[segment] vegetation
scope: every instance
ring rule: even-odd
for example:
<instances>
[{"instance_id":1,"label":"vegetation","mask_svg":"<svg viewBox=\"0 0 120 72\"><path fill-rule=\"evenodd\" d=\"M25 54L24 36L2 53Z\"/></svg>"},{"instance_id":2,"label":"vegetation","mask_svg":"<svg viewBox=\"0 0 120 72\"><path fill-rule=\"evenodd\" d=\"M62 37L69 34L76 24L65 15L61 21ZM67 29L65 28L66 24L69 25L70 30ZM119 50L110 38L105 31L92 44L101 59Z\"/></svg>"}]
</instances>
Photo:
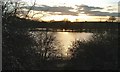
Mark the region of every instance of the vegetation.
<instances>
[{"instance_id":1,"label":"vegetation","mask_svg":"<svg viewBox=\"0 0 120 72\"><path fill-rule=\"evenodd\" d=\"M80 70L78 69L87 70L117 70L118 66L118 58L117 60L118 56L117 58L118 54L117 56L118 52L117 53L118 49L118 36L117 32L108 32L106 33L100 33L102 34L98 33L100 34L96 33L94 34L92 39L89 41L88 42L84 41L82 42L78 40L78 41L73 42L73 46L71 47L70 52L72 53L72 57L68 64L67 69L76 69Z\"/></svg>"},{"instance_id":2,"label":"vegetation","mask_svg":"<svg viewBox=\"0 0 120 72\"><path fill-rule=\"evenodd\" d=\"M55 61L55 58L57 54L55 54L56 52L58 53L55 46L54 45L58 42L54 40L55 38L50 35L47 34L47 31L46 33L42 33L40 34L41 38L38 42L36 40L35 42L34 36L33 36L29 33L29 29L32 27L30 26L26 28L22 28L24 23L26 25L32 22L32 23L35 21L24 19L22 19L16 16L17 15L17 11L13 12L14 10L12 12L8 12L7 8L5 7L12 4L13 5L15 5L10 2L11 1L7 1L2 7L3 8L2 17L3 22L2 25L2 37L3 35L2 42L2 60L2 70L35 70L46 69L47 67L46 63L47 64L51 63L48 61L53 58Z\"/></svg>"},{"instance_id":3,"label":"vegetation","mask_svg":"<svg viewBox=\"0 0 120 72\"><path fill-rule=\"evenodd\" d=\"M99 26L102 26L106 28L110 26L111 27L115 26L116 29L117 27L117 25L111 25L109 23L105 22L106 24L102 23L104 24L99 25L99 23L95 24L91 23L86 24L78 23L70 23L66 18L65 22L50 22L52 23L40 22L42 23L35 21L29 19L28 15L30 11L29 9L26 14L23 14L25 18L21 18L17 15L21 12L22 8L23 7L19 7L19 4L23 4L24 6L24 3L20 3L16 2L13 3L9 0L8 1L8 2L3 3L2 8L2 38L3 36L2 41L2 66L3 70L32 70L51 69L58 69L60 68L56 66L57 64L62 62L67 64L64 68L64 65L62 69L111 69L116 70L118 61L117 60L117 55L118 41L117 43L118 37L116 36L118 36L116 31L108 32L104 34L102 33L103 34L98 33L94 34L93 39L92 38L89 42L83 41L85 42L77 41L73 42L73 47L72 45L70 51L72 55L72 56L70 60L63 60L60 55L59 57L58 55L60 51L61 50L57 49L56 45L59 45L59 42L55 40L55 38L52 33L50 36L47 31L45 32L38 33L39 38L37 40L37 37L33 34L29 32L30 29L40 27L45 27L62 28L69 29L67 28L74 29L82 29L90 27L95 28L102 28ZM8 10L10 6L14 7L12 11ZM36 4L34 3L32 7ZM60 48L62 47L60 46L59 46Z\"/></svg>"},{"instance_id":4,"label":"vegetation","mask_svg":"<svg viewBox=\"0 0 120 72\"><path fill-rule=\"evenodd\" d=\"M117 19L113 16L110 16L108 20L112 22L116 20Z\"/></svg>"}]
</instances>

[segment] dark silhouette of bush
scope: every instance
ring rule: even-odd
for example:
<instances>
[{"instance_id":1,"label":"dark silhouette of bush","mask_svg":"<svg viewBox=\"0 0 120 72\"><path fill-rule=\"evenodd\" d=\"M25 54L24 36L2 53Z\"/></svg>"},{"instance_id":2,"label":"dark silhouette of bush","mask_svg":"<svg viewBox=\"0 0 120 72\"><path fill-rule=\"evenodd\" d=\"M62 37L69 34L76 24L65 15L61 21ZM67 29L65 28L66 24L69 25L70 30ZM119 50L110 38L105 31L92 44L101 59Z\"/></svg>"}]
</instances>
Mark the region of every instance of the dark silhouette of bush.
<instances>
[{"instance_id":1,"label":"dark silhouette of bush","mask_svg":"<svg viewBox=\"0 0 120 72\"><path fill-rule=\"evenodd\" d=\"M36 44L35 43L35 42L32 38L31 39L27 33L27 30L23 30L17 27L12 25L15 22L13 22L16 18L17 17L12 17L13 20L12 21L8 19L4 19L3 17L3 22L4 20L3 24L2 29L3 27L2 32L2 34L3 38L2 38L3 58L3 70L14 70L15 68L15 70L19 69L17 70L22 69L29 69L31 67L32 69L32 66L35 66L31 63L34 61L30 59L35 58L36 60L37 54L35 52L35 51L36 50L32 49L32 45ZM36 58L35 56L36 55Z\"/></svg>"},{"instance_id":2,"label":"dark silhouette of bush","mask_svg":"<svg viewBox=\"0 0 120 72\"><path fill-rule=\"evenodd\" d=\"M64 60L60 59L57 59L57 54L58 52L55 46L56 44L60 44L53 40L56 38L54 38L46 33L41 33L39 38L41 39L37 42L33 39L35 38L28 34L28 33L31 28L42 27L51 27L55 25L53 22L52 24L44 22L39 23L39 22L26 19L22 19L16 16L16 11L15 11L12 13L5 12L4 14L2 11L2 38L2 56L3 54L2 61L2 69L5 70L31 70L50 69L55 69L57 68L55 64L57 64L57 62L60 62ZM108 35L106 36L101 35L103 34L96 34L93 36L93 40L92 40L88 42L82 42L78 41L74 43L72 52L73 56L69 62L68 60L68 66L65 67L72 67L69 69L116 69L117 64L116 55L117 52L116 51L118 45L117 42L117 36L114 32L115 35L111 35L114 33L112 32L113 33L108 33ZM81 27L82 28L87 27L88 23L87 25L81 24L82 25L77 24L73 28L72 23L68 22L64 22L60 23L58 22L59 25L56 25L59 28L72 28L76 29ZM92 26L91 23L88 27L94 27L94 24ZM4 12L4 6L2 6ZM96 27L100 27L96 25L95 25Z\"/></svg>"},{"instance_id":3,"label":"dark silhouette of bush","mask_svg":"<svg viewBox=\"0 0 120 72\"><path fill-rule=\"evenodd\" d=\"M102 34L104 33L99 34L101 33L96 33L94 34L92 39L89 41L88 42L84 41L83 42L79 41L73 42L73 46L70 50L70 51L72 54L73 55L69 63L68 62L68 66L65 67L68 69L83 69L88 70L86 69L91 70L117 70L118 62L117 56L118 42L118 36L117 32L111 33L112 32L108 32L106 33Z\"/></svg>"},{"instance_id":4,"label":"dark silhouette of bush","mask_svg":"<svg viewBox=\"0 0 120 72\"><path fill-rule=\"evenodd\" d=\"M19 17L13 16L11 16L7 18L1 18L3 19L2 34L3 38L2 39L3 57L2 59L3 61L3 65L2 63L3 67L2 66L3 70L34 70L47 69L47 67L51 62L47 60L50 59L55 59L56 56L58 52L57 47L56 49L55 44L57 44L57 41L53 40L56 39L51 35L47 34L47 32L43 33L41 33L37 36L40 36L38 42L36 42L34 38L37 38L35 37L30 34L29 35L29 30L31 27L32 26L25 28L23 28L19 27L20 22L22 24L20 25L27 23L25 24L29 24L29 22L33 22L34 24L34 21L27 20L18 18ZM51 68L53 67L55 66L51 66Z\"/></svg>"},{"instance_id":5,"label":"dark silhouette of bush","mask_svg":"<svg viewBox=\"0 0 120 72\"><path fill-rule=\"evenodd\" d=\"M7 4L13 4L12 2L8 1L8 3L4 4L2 7L3 10L2 15L2 38L2 56L2 68L3 72L5 70L34 70L47 69L47 67L51 62L47 60L51 57L53 57L54 60L55 52L59 53L56 51L56 47L54 45L54 39L56 38L51 38L53 37L45 33L42 33L41 36L44 34L44 36L47 35L45 38L40 38L39 42L37 42L33 39L35 38L30 36L29 31L31 28L35 28L33 26L37 27L38 22L36 21L31 20L23 18L20 18L16 16L16 11L11 12L7 12L5 9L5 7L9 8ZM53 64L52 62L51 66L51 67L55 67L52 64ZM42 52L41 49L44 49ZM43 41L43 42L40 41L44 40ZM42 47L43 46L45 47Z\"/></svg>"},{"instance_id":6,"label":"dark silhouette of bush","mask_svg":"<svg viewBox=\"0 0 120 72\"><path fill-rule=\"evenodd\" d=\"M110 16L108 20L112 22L116 20L116 17L112 16Z\"/></svg>"}]
</instances>

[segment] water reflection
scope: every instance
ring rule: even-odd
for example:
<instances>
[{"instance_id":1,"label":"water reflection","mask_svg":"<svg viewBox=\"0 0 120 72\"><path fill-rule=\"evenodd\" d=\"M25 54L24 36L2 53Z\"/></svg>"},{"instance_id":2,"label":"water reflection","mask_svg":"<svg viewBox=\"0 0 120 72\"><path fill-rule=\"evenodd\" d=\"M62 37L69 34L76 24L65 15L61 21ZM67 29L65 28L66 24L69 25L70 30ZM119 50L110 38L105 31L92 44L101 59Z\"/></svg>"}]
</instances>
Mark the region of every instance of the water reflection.
<instances>
[{"instance_id":1,"label":"water reflection","mask_svg":"<svg viewBox=\"0 0 120 72\"><path fill-rule=\"evenodd\" d=\"M92 38L93 33L89 33L81 32L77 33L79 32L46 32L48 33L39 31L36 31L32 32L28 32L33 35L36 41L39 42L40 39L44 39L42 38L43 36L45 39L47 33L47 37L49 35L55 36L55 41L56 39L55 43L57 41L61 43L58 44L56 44L56 45L59 50L60 53L61 51L62 56L65 57L70 57L68 56L69 52L68 54L69 51L68 50L72 44L72 42L76 40L80 40L83 41L83 40L87 41L91 38ZM41 33L45 33L44 34L42 37L41 35ZM60 44L61 46L58 45Z\"/></svg>"},{"instance_id":2,"label":"water reflection","mask_svg":"<svg viewBox=\"0 0 120 72\"><path fill-rule=\"evenodd\" d=\"M80 40L83 41L83 40L87 41L91 38L93 34L91 33L84 33L86 32L77 33L73 32L75 33L71 32L57 32L56 35L56 39L61 42L61 45L63 45L62 52L64 56L68 56L69 52L68 54L68 50L72 44L72 42L76 40Z\"/></svg>"}]
</instances>

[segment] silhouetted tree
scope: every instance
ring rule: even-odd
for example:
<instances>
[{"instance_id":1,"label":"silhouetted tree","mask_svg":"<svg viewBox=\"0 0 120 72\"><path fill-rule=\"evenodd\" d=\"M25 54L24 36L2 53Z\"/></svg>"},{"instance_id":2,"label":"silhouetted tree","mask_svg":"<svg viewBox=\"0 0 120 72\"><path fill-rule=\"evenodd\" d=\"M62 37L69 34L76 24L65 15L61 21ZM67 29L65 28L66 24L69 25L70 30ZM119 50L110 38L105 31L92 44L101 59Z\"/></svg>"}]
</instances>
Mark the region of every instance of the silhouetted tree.
<instances>
[{"instance_id":1,"label":"silhouetted tree","mask_svg":"<svg viewBox=\"0 0 120 72\"><path fill-rule=\"evenodd\" d=\"M108 20L112 22L116 20L117 19L113 16L110 16Z\"/></svg>"},{"instance_id":2,"label":"silhouetted tree","mask_svg":"<svg viewBox=\"0 0 120 72\"><path fill-rule=\"evenodd\" d=\"M64 18L64 20L62 21L67 22L71 22L67 19L69 18Z\"/></svg>"},{"instance_id":3,"label":"silhouetted tree","mask_svg":"<svg viewBox=\"0 0 120 72\"><path fill-rule=\"evenodd\" d=\"M36 40L37 44L36 47L37 45L36 50L39 54L43 60L45 60L49 59L53 57L56 57L57 53L58 55L60 51L59 52L59 48L61 48L61 46L60 46L58 41L54 39L56 38L51 34L48 34L47 32L47 36L46 38L46 33L45 32L41 32L37 33L38 32L32 32L34 33L31 32L32 37L35 39L38 39ZM56 45L56 44L58 44L57 48ZM37 37L36 38L36 36L37 36Z\"/></svg>"},{"instance_id":4,"label":"silhouetted tree","mask_svg":"<svg viewBox=\"0 0 120 72\"><path fill-rule=\"evenodd\" d=\"M68 68L71 67L71 69L90 69L88 70L95 69L103 70L108 69L117 70L117 65L118 67L117 62L118 64L117 55L118 43L117 39L118 39L117 31L113 36L112 33L108 33L110 32L102 34L97 34L97 33L93 35L93 38L89 41L88 42L84 41L83 42L78 40L79 41L74 42L72 48L71 47L70 51L72 55L71 61L70 64L71 62L70 66L68 63Z\"/></svg>"},{"instance_id":5,"label":"silhouetted tree","mask_svg":"<svg viewBox=\"0 0 120 72\"><path fill-rule=\"evenodd\" d=\"M2 26L2 36L3 34L2 43L2 56L3 54L2 62L3 60L2 65L3 66L2 69L5 70L29 70L42 69L43 64L44 65L44 61L42 64L42 61L41 60L45 61L51 57L56 55L56 53L54 53L56 49L56 47L54 47L54 38L48 36L44 38L41 38L37 43L34 39L34 37L31 37L31 36L28 30L30 29L28 28L22 28L18 27L21 26L18 24L27 24L32 23L34 22L26 19L22 19L18 17L17 18L17 13L18 15L20 11L18 10L19 8L19 2L13 2L10 0L8 1L3 2L2 9L2 21L3 19ZM14 7L12 11L9 10L10 6L12 6ZM45 36L43 33L40 35L44 37ZM41 42L42 41L44 42Z\"/></svg>"}]
</instances>

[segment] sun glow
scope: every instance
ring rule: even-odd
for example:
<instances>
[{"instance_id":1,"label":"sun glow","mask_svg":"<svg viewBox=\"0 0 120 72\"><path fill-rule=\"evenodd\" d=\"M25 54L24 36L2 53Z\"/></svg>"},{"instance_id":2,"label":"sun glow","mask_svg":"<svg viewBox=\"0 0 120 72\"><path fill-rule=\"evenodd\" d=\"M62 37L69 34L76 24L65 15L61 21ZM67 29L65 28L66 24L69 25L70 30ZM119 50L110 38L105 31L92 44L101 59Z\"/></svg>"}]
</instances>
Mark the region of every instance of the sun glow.
<instances>
[{"instance_id":1,"label":"sun glow","mask_svg":"<svg viewBox=\"0 0 120 72\"><path fill-rule=\"evenodd\" d=\"M45 21L49 22L52 21L52 22L57 21L65 21L66 20L72 22L80 22L89 21L87 22L92 21L108 21L106 20L110 17L108 16L92 16L82 13L78 14L78 16L68 15L57 15L58 14L60 14L60 12L54 12L54 14L56 14L56 15L51 15L50 16L49 12L39 11L35 11L31 10L29 14L29 16L32 20ZM26 11L26 10L25 9L25 11Z\"/></svg>"},{"instance_id":2,"label":"sun glow","mask_svg":"<svg viewBox=\"0 0 120 72\"><path fill-rule=\"evenodd\" d=\"M90 19L91 18L93 18L89 16L84 14L82 14L78 16L66 15L54 15L43 17L42 20L47 21L66 21L66 20L71 22L75 22L86 21Z\"/></svg>"},{"instance_id":3,"label":"sun glow","mask_svg":"<svg viewBox=\"0 0 120 72\"><path fill-rule=\"evenodd\" d=\"M106 21L109 17L106 16L90 16L85 14L79 14L79 16L72 16L72 15L47 15L47 16L44 16L42 14L38 14L33 17L33 20L39 20L40 21L54 22L54 21L70 21L70 22L84 22L84 21ZM33 14L30 14L30 18ZM42 16L43 16L43 17Z\"/></svg>"},{"instance_id":4,"label":"sun glow","mask_svg":"<svg viewBox=\"0 0 120 72\"><path fill-rule=\"evenodd\" d=\"M86 21L91 17L85 14L79 14L80 19L83 21Z\"/></svg>"},{"instance_id":5,"label":"sun glow","mask_svg":"<svg viewBox=\"0 0 120 72\"><path fill-rule=\"evenodd\" d=\"M51 22L58 21L65 21L76 22L80 22L89 21L87 22L92 21L108 21L106 20L110 17L108 16L90 16L81 12L81 13L77 15L79 16L67 15L57 15L58 14L60 14L60 12L54 12L54 14L56 14L56 15L51 15L50 16L49 12L37 11L30 10L32 11L29 13L29 16L32 20L45 21L49 22L53 21ZM45 15L45 16L44 17L44 15Z\"/></svg>"},{"instance_id":6,"label":"sun glow","mask_svg":"<svg viewBox=\"0 0 120 72\"><path fill-rule=\"evenodd\" d=\"M60 41L62 46L63 46L62 51L63 56L68 56L68 54L71 55L69 51L69 48L71 48L72 44L73 41L78 40L85 41L83 40L88 41L90 39L93 34L91 33L86 33L88 34L84 33L78 33L80 34L76 33L63 32L59 32L55 35L57 36L57 40ZM77 38L77 39L76 40L76 38Z\"/></svg>"},{"instance_id":7,"label":"sun glow","mask_svg":"<svg viewBox=\"0 0 120 72\"><path fill-rule=\"evenodd\" d=\"M116 14L118 11L118 0L105 0L107 1L101 0L81 0L83 1L79 0L15 0L18 1L24 1L26 4L31 6L34 5L34 2L37 2L35 3L37 8L35 9L37 10L31 11L30 18L33 14L34 13L40 13L35 15L34 14L34 18L35 20L44 21L63 21L65 18L69 20L67 21L74 22L89 21L98 21L103 20L101 21L106 21L105 15L106 17L109 16L113 15L117 16ZM77 8L81 6L79 5L86 5L82 7L78 10ZM51 8L47 10L49 11L44 10L45 9L46 9L49 8ZM105 14L101 14L105 12L107 14L103 15ZM39 11L39 6L40 6L40 10ZM45 15L43 18L43 14ZM45 6L41 7L43 5ZM101 9L98 8L100 7ZM109 14L112 13L114 14ZM79 12L79 16L78 14ZM43 11L42 9L43 8ZM93 12L94 11L96 12ZM90 15L87 15L88 14Z\"/></svg>"}]
</instances>

